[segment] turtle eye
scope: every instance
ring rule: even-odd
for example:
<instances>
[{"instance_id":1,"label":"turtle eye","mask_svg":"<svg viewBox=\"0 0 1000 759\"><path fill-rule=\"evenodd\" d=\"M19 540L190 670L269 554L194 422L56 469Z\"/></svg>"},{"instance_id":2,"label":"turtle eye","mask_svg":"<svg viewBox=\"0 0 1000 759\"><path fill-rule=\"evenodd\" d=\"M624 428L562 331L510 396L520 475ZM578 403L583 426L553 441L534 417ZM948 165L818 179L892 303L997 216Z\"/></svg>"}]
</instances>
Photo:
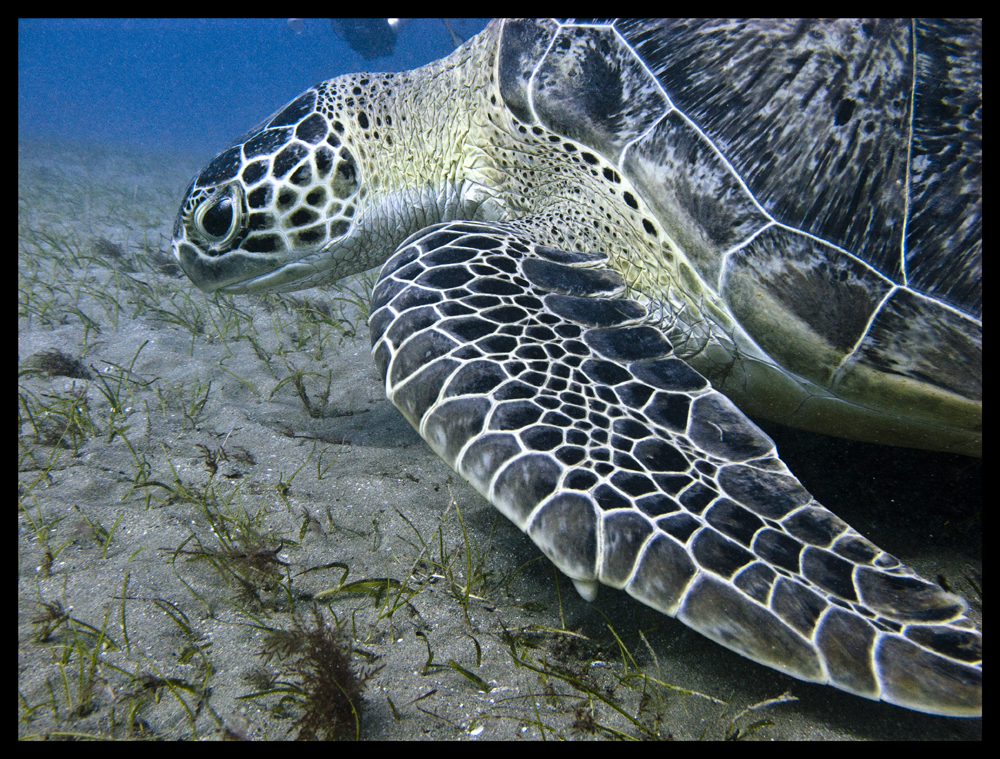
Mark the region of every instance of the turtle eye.
<instances>
[{"instance_id":1,"label":"turtle eye","mask_svg":"<svg viewBox=\"0 0 1000 759\"><path fill-rule=\"evenodd\" d=\"M225 244L235 238L241 227L242 221L242 211L238 187L231 186L218 192L201 205L196 211L193 219L198 232L210 242L216 245Z\"/></svg>"},{"instance_id":2,"label":"turtle eye","mask_svg":"<svg viewBox=\"0 0 1000 759\"><path fill-rule=\"evenodd\" d=\"M201 220L204 230L208 235L218 238L225 237L232 225L233 215L232 199L226 196L215 203L206 211Z\"/></svg>"}]
</instances>

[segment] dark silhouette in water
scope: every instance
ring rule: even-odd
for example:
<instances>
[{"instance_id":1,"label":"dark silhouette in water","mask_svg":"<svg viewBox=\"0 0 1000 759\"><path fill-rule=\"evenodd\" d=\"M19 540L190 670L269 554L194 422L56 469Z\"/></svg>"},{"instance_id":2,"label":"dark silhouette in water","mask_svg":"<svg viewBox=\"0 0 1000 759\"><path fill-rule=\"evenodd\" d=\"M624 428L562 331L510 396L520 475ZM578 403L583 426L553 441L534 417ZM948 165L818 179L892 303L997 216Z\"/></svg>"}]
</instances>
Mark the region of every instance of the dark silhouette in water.
<instances>
[{"instance_id":1,"label":"dark silhouette in water","mask_svg":"<svg viewBox=\"0 0 1000 759\"><path fill-rule=\"evenodd\" d=\"M402 25L399 19L371 18L350 18L348 19L330 19L333 30L339 35L357 52L366 60L392 55L398 32Z\"/></svg>"},{"instance_id":2,"label":"dark silhouette in water","mask_svg":"<svg viewBox=\"0 0 1000 759\"><path fill-rule=\"evenodd\" d=\"M330 19L333 30L347 42L349 46L367 60L391 55L398 35L409 19L361 18L351 18L347 19ZM441 19L456 49L465 41L453 28L447 19Z\"/></svg>"}]
</instances>

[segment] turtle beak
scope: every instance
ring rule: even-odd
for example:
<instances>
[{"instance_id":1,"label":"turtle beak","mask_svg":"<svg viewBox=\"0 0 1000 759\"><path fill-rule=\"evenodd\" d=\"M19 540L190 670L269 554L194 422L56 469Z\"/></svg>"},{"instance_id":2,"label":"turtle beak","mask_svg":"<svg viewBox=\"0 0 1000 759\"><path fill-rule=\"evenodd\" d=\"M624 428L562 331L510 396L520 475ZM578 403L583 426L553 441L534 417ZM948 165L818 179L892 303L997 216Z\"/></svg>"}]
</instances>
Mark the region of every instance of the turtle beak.
<instances>
[{"instance_id":1,"label":"turtle beak","mask_svg":"<svg viewBox=\"0 0 1000 759\"><path fill-rule=\"evenodd\" d=\"M197 247L186 241L177 241L174 245L174 256L192 283L204 292L211 293L245 281L265 275L281 267L284 262L282 257L256 254L252 256L238 249L213 256L207 254Z\"/></svg>"}]
</instances>

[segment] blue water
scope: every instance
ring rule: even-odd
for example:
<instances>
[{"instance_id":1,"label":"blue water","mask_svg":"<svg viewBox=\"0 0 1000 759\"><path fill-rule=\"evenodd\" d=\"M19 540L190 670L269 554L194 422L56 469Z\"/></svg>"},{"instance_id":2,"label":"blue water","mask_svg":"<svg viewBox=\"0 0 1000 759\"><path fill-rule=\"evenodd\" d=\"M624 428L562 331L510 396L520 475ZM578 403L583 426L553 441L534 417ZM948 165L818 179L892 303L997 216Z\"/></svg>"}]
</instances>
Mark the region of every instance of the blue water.
<instances>
[{"instance_id":1,"label":"blue water","mask_svg":"<svg viewBox=\"0 0 1000 759\"><path fill-rule=\"evenodd\" d=\"M64 138L151 149L182 149L210 155L317 82L345 73L364 71L396 71L412 69L449 54L454 48L451 37L440 19L413 19L401 30L392 56L366 61L333 32L327 19L305 19L301 34L295 34L286 19L233 20L177 19L20 19L18 25L18 138ZM465 40L485 27L486 19L451 19L452 26Z\"/></svg>"}]
</instances>

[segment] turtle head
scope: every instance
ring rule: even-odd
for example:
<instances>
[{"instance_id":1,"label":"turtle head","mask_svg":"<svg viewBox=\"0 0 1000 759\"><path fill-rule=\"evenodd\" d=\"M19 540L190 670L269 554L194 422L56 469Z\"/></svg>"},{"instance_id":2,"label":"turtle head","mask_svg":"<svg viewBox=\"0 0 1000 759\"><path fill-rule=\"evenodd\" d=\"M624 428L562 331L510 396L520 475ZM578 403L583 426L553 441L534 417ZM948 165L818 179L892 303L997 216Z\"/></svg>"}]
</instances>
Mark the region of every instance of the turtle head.
<instances>
[{"instance_id":1,"label":"turtle head","mask_svg":"<svg viewBox=\"0 0 1000 759\"><path fill-rule=\"evenodd\" d=\"M347 144L344 122L324 106L323 84L307 91L265 122L242 137L210 163L189 185L175 224L172 243L174 255L189 278L202 290L237 293L270 290L293 290L316 286L367 268L353 232L357 223L358 203L364 197L362 168Z\"/></svg>"}]
</instances>

